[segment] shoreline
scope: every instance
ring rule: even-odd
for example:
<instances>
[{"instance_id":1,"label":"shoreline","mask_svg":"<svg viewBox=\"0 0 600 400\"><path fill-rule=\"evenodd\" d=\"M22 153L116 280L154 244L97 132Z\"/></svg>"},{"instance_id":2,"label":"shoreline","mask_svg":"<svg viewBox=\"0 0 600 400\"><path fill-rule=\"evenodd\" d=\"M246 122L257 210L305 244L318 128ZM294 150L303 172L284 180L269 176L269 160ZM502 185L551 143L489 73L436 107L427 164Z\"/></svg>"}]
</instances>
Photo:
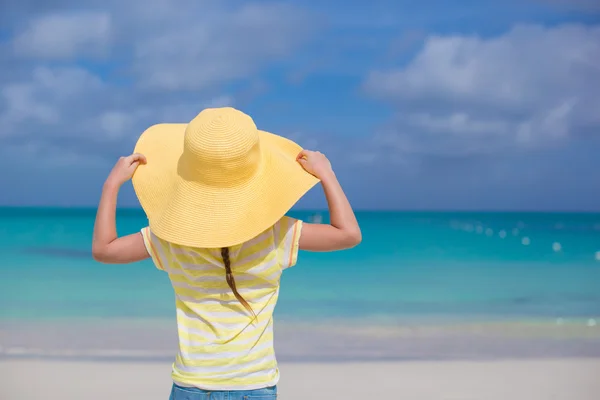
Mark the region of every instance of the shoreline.
<instances>
[{"instance_id":1,"label":"shoreline","mask_svg":"<svg viewBox=\"0 0 600 400\"><path fill-rule=\"evenodd\" d=\"M275 349L278 359L285 362L304 362L409 361L433 361L571 358L600 358L600 325L566 320L558 324L553 320L500 321L461 323L434 322L417 324L360 325L349 322L334 321L324 324L288 322L279 320L275 324ZM66 320L43 322L38 321L18 322L0 321L0 360L34 359L51 360L83 360L120 362L152 361L171 362L177 352L177 338L175 322L171 320L111 320L102 319L83 321Z\"/></svg>"},{"instance_id":2,"label":"shoreline","mask_svg":"<svg viewBox=\"0 0 600 400\"><path fill-rule=\"evenodd\" d=\"M512 361L519 362L529 362L562 361L574 359L590 361L600 361L600 355L587 355L583 354L576 357L567 355L558 357L554 355L545 356L541 355L525 357L517 357L513 355L502 357L503 356L470 358L437 358L433 357L421 358L400 357L356 358L325 358L321 359L313 358L302 359L286 358L282 360L278 356L277 359L284 364L298 364L302 365L319 364L327 365L376 363L389 364L434 363L449 364L459 362L490 363L508 362ZM0 356L0 363L21 362L62 363L121 364L140 364L171 365L175 358L174 354L170 357L148 357L141 358L109 357L83 357L78 355L74 357L58 356L41 356L37 355L25 356Z\"/></svg>"},{"instance_id":3,"label":"shoreline","mask_svg":"<svg viewBox=\"0 0 600 400\"><path fill-rule=\"evenodd\" d=\"M476 399L495 400L595 400L600 390L600 382L597 378L600 367L600 359L568 358L570 359L434 362L428 361L406 362L320 363L280 363L281 378L278 384L279 399L292 400L395 398L408 398L416 400ZM125 398L129 400L167 400L171 386L170 364L148 363L84 362L24 360L0 360L0 374L6 378L6 383L0 386L0 398L7 400L61 398L69 399L82 398L93 400Z\"/></svg>"}]
</instances>

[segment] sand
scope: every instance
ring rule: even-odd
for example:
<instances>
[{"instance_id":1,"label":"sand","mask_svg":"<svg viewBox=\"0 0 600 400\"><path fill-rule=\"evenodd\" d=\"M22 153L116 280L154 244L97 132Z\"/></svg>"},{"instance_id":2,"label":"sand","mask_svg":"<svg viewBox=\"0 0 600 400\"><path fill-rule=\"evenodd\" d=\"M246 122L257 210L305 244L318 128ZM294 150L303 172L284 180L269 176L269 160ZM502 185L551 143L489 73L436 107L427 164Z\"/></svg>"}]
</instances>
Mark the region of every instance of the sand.
<instances>
[{"instance_id":1,"label":"sand","mask_svg":"<svg viewBox=\"0 0 600 400\"><path fill-rule=\"evenodd\" d=\"M411 323L381 325L305 324L280 323L277 328L276 351L281 364L280 400L352 399L429 400L600 400L600 326L579 321L557 323L553 320L485 323ZM0 400L72 399L101 400L167 400L171 386L170 365L178 341L172 321L104 320L75 322L0 322Z\"/></svg>"},{"instance_id":2,"label":"sand","mask_svg":"<svg viewBox=\"0 0 600 400\"><path fill-rule=\"evenodd\" d=\"M569 359L485 361L435 361L336 363L281 363L282 377L279 386L279 398L285 400L353 399L470 400L594 400L600 399L600 359ZM6 359L0 361L0 400L70 399L103 400L107 399L152 400L168 399L170 387L170 365L165 363L100 362Z\"/></svg>"}]
</instances>

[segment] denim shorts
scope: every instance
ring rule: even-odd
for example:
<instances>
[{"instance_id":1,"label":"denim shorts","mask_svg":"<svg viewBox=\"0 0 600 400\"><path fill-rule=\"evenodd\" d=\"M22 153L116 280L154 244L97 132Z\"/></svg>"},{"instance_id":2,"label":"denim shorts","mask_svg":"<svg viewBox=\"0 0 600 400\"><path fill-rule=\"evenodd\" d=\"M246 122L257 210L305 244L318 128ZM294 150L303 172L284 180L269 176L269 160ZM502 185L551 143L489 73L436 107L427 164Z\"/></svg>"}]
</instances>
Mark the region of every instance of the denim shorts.
<instances>
[{"instance_id":1,"label":"denim shorts","mask_svg":"<svg viewBox=\"0 0 600 400\"><path fill-rule=\"evenodd\" d=\"M196 388L183 387L173 384L169 400L277 400L277 390L276 386L261 389L233 391L208 391Z\"/></svg>"}]
</instances>

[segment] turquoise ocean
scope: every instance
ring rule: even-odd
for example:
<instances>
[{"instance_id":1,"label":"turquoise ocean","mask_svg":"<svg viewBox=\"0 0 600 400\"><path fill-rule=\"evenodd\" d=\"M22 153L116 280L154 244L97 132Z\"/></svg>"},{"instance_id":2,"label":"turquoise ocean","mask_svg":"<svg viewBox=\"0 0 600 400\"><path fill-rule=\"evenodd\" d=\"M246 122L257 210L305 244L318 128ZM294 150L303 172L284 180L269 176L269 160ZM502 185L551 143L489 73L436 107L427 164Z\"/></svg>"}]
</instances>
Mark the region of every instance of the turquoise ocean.
<instances>
[{"instance_id":1,"label":"turquoise ocean","mask_svg":"<svg viewBox=\"0 0 600 400\"><path fill-rule=\"evenodd\" d=\"M508 324L541 321L549 326L572 323L597 331L596 321L600 322L600 214L586 213L389 212L357 212L364 242L352 250L332 253L300 253L298 265L284 272L279 302L274 316L289 326L349 326L356 330L367 327L421 326L425 324ZM174 316L174 295L167 276L148 261L127 265L102 265L91 258L91 246L95 209L0 208L0 349L17 345L20 349L54 345L30 333L33 325L39 331L53 332L58 337L65 337L57 327L83 326L85 321L102 321L98 326L108 327L114 320L123 322L166 321L161 329L170 329ZM148 224L145 214L137 209L118 210L117 227L120 235L136 232ZM327 212L292 211L289 215L308 221L317 217L327 222ZM600 354L598 342L594 341L594 349ZM95 327L89 333L99 332Z\"/></svg>"}]
</instances>

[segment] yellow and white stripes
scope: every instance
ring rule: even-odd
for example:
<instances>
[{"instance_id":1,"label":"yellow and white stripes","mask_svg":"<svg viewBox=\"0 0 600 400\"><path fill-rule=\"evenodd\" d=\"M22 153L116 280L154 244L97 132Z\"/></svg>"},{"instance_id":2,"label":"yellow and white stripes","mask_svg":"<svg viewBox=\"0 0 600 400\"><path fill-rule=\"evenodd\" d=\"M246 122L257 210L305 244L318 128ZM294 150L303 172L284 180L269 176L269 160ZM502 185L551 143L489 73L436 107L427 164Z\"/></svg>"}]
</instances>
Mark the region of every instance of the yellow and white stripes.
<instances>
[{"instance_id":1,"label":"yellow and white stripes","mask_svg":"<svg viewBox=\"0 0 600 400\"><path fill-rule=\"evenodd\" d=\"M275 385L280 377L273 347L273 313L279 294L279 282L282 270L294 266L297 260L298 246L302 222L285 216L272 227L248 242L230 248L230 255L234 277L238 291L251 306L256 315L256 320L234 296L225 279L225 271L219 249L204 249L181 246L167 242L154 235L148 227L142 230L145 245L156 267L168 273L176 296L177 319L179 339L179 350L174 363L172 377L176 384L210 390L251 390Z\"/></svg>"}]
</instances>

